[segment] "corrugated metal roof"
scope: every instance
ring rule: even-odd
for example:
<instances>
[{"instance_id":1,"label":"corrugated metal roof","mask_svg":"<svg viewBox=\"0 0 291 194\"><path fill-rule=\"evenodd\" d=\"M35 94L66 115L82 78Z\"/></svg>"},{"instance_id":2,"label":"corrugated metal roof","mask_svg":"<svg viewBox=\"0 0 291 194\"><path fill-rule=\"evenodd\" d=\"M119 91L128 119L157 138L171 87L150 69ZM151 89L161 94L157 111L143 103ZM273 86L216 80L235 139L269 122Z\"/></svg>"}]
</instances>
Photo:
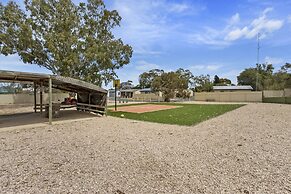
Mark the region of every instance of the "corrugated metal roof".
<instances>
[{"instance_id":1,"label":"corrugated metal roof","mask_svg":"<svg viewBox=\"0 0 291 194\"><path fill-rule=\"evenodd\" d=\"M141 92L151 92L153 90L150 88L144 88L139 90Z\"/></svg>"},{"instance_id":2,"label":"corrugated metal roof","mask_svg":"<svg viewBox=\"0 0 291 194\"><path fill-rule=\"evenodd\" d=\"M38 83L43 82L43 84L47 86L48 84L49 78L52 78L53 86L55 88L61 89L62 90L74 92L83 91L92 92L90 91L95 91L103 93L107 93L107 90L93 84L73 78L60 76L45 74L26 72L0 70L0 81L11 81L30 82L34 82Z\"/></svg>"},{"instance_id":3,"label":"corrugated metal roof","mask_svg":"<svg viewBox=\"0 0 291 194\"><path fill-rule=\"evenodd\" d=\"M120 89L120 92L133 92L137 91L137 89Z\"/></svg>"},{"instance_id":4,"label":"corrugated metal roof","mask_svg":"<svg viewBox=\"0 0 291 194\"><path fill-rule=\"evenodd\" d=\"M245 86L213 86L213 90L253 90L252 86L248 85L243 85Z\"/></svg>"}]
</instances>

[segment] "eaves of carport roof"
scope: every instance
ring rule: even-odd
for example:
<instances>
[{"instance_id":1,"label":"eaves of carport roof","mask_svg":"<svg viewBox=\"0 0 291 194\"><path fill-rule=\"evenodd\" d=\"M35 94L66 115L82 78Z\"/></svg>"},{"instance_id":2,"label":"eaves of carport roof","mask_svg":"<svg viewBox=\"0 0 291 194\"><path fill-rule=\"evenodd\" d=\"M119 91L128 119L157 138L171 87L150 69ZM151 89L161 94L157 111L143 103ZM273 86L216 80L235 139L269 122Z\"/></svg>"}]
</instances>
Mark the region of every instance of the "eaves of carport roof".
<instances>
[{"instance_id":1,"label":"eaves of carport roof","mask_svg":"<svg viewBox=\"0 0 291 194\"><path fill-rule=\"evenodd\" d=\"M49 82L48 84L50 78L52 79L53 87L59 89L72 92L94 92L107 93L107 90L93 84L83 81L68 77L59 76L53 75L36 73L28 72L22 72L14 71L0 70L0 81L17 82L26 82L43 83L43 85L48 86Z\"/></svg>"},{"instance_id":2,"label":"eaves of carport roof","mask_svg":"<svg viewBox=\"0 0 291 194\"><path fill-rule=\"evenodd\" d=\"M0 81L7 81L14 82L12 81L19 82L38 82L42 81L47 80L50 78L50 75L46 74L35 73L29 72L22 72L14 71L0 70Z\"/></svg>"}]
</instances>

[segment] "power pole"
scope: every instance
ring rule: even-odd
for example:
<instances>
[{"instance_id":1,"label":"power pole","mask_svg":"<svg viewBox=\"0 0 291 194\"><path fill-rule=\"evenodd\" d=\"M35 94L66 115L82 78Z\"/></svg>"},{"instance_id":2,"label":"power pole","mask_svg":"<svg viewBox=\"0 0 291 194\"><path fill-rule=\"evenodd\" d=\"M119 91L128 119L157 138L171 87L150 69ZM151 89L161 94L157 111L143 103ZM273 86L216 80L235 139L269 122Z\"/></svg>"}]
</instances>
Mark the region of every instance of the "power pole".
<instances>
[{"instance_id":1,"label":"power pole","mask_svg":"<svg viewBox=\"0 0 291 194\"><path fill-rule=\"evenodd\" d=\"M259 83L258 84L259 69L259 61L260 57L259 59L260 55L259 56L260 48L260 33L258 33L257 36L257 61L256 68L257 66L256 81L256 91L258 91L258 87Z\"/></svg>"}]
</instances>

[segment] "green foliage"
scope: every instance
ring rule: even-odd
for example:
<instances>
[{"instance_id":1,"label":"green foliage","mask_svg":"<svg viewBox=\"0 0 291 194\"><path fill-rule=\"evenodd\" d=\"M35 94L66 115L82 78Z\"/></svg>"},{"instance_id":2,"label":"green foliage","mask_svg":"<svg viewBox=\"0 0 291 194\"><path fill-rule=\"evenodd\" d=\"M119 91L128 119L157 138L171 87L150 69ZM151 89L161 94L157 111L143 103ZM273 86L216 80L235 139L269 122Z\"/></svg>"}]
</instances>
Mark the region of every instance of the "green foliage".
<instances>
[{"instance_id":1,"label":"green foliage","mask_svg":"<svg viewBox=\"0 0 291 194\"><path fill-rule=\"evenodd\" d=\"M280 71L278 72L280 81L281 81L281 83L283 82L285 88L291 88L291 63L287 63L283 66L282 66Z\"/></svg>"},{"instance_id":2,"label":"green foliage","mask_svg":"<svg viewBox=\"0 0 291 194\"><path fill-rule=\"evenodd\" d=\"M15 93L21 93L23 88L24 88L21 84L17 83L0 83L0 93L14 94Z\"/></svg>"},{"instance_id":3,"label":"green foliage","mask_svg":"<svg viewBox=\"0 0 291 194\"><path fill-rule=\"evenodd\" d=\"M231 80L230 80L226 78L219 78L216 74L214 77L213 85L216 86L224 86L231 85Z\"/></svg>"},{"instance_id":4,"label":"green foliage","mask_svg":"<svg viewBox=\"0 0 291 194\"><path fill-rule=\"evenodd\" d=\"M180 68L175 72L178 74L179 74L181 78L187 80L188 84L189 87L192 88L194 83L194 76L191 71L187 69Z\"/></svg>"},{"instance_id":5,"label":"green foliage","mask_svg":"<svg viewBox=\"0 0 291 194\"><path fill-rule=\"evenodd\" d=\"M216 85L220 83L220 78L216 75L214 76L214 80L213 84Z\"/></svg>"},{"instance_id":6,"label":"green foliage","mask_svg":"<svg viewBox=\"0 0 291 194\"><path fill-rule=\"evenodd\" d=\"M132 89L134 86L132 81L131 80L127 80L129 81L123 82L120 84L120 89Z\"/></svg>"},{"instance_id":7,"label":"green foliage","mask_svg":"<svg viewBox=\"0 0 291 194\"><path fill-rule=\"evenodd\" d=\"M208 92L213 91L213 84L210 79L210 75L199 75L201 76L197 76L194 78L196 87L195 86L195 91L198 92Z\"/></svg>"},{"instance_id":8,"label":"green foliage","mask_svg":"<svg viewBox=\"0 0 291 194\"><path fill-rule=\"evenodd\" d=\"M153 69L148 72L146 72L142 73L139 77L139 84L140 88L151 88L152 83L155 78L155 77L159 76L164 73L164 70L157 69Z\"/></svg>"},{"instance_id":9,"label":"green foliage","mask_svg":"<svg viewBox=\"0 0 291 194\"><path fill-rule=\"evenodd\" d=\"M18 54L24 63L38 64L50 70L55 74L81 79L96 84L101 85L103 81L106 84L116 76L115 70L120 68L129 63L132 55L132 49L129 45L125 45L121 39L115 39L112 30L120 24L121 18L115 10L111 11L107 10L102 0L88 0L88 3L81 3L77 6L70 0L49 0L45 1L35 0L25 0L26 13L14 2L10 2L5 6L0 5L0 53L5 55Z\"/></svg>"},{"instance_id":10,"label":"green foliage","mask_svg":"<svg viewBox=\"0 0 291 194\"><path fill-rule=\"evenodd\" d=\"M248 68L246 69L240 73L241 74L237 77L238 83L238 85L248 85L252 86L253 89L256 90L256 80L257 72L256 68Z\"/></svg>"},{"instance_id":11,"label":"green foliage","mask_svg":"<svg viewBox=\"0 0 291 194\"><path fill-rule=\"evenodd\" d=\"M272 64L260 64L255 68L248 68L241 72L239 76L237 77L238 81L238 85L251 85L254 89L255 90L278 90L291 87L291 82L290 65L291 64L287 63L285 65L281 67L281 70L275 73L273 73L274 68ZM258 88L256 88L256 78L258 75Z\"/></svg>"},{"instance_id":12,"label":"green foliage","mask_svg":"<svg viewBox=\"0 0 291 194\"><path fill-rule=\"evenodd\" d=\"M145 113L136 113L120 112L108 111L108 115L117 117L121 117L121 114L123 114L124 118L138 120L168 124L185 125L189 126L197 124L201 122L209 119L223 114L229 111L231 111L240 107L244 105L229 104L225 105L221 104L212 105L184 104L173 104L180 107L173 109L151 112Z\"/></svg>"},{"instance_id":13,"label":"green foliage","mask_svg":"<svg viewBox=\"0 0 291 194\"><path fill-rule=\"evenodd\" d=\"M170 102L170 98L174 98L176 94L177 93L178 93L182 94L184 90L187 90L188 86L188 80L183 76L182 75L175 72L170 72L166 73L162 73L160 76L156 76L153 81L151 86L152 90L158 92L158 91L162 92L166 102Z\"/></svg>"}]
</instances>

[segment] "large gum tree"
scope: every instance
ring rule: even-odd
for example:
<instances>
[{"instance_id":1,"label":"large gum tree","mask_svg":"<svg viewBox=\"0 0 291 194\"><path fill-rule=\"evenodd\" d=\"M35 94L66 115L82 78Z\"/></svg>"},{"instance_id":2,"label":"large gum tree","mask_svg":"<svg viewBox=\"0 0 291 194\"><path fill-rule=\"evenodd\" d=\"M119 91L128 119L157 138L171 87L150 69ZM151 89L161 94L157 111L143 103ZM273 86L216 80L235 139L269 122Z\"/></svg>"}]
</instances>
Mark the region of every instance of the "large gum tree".
<instances>
[{"instance_id":1,"label":"large gum tree","mask_svg":"<svg viewBox=\"0 0 291 194\"><path fill-rule=\"evenodd\" d=\"M34 64L47 68L55 74L76 78L99 85L103 83L107 84L111 80L116 77L115 70L120 68L129 63L133 52L131 46L124 44L122 40L114 37L112 30L116 27L120 25L121 18L116 10L111 11L107 10L102 0L89 0L85 3L74 4L71 0L24 0L25 11L16 3L11 1L4 5L0 4L0 54L7 55L18 54L23 62Z\"/></svg>"}]
</instances>

